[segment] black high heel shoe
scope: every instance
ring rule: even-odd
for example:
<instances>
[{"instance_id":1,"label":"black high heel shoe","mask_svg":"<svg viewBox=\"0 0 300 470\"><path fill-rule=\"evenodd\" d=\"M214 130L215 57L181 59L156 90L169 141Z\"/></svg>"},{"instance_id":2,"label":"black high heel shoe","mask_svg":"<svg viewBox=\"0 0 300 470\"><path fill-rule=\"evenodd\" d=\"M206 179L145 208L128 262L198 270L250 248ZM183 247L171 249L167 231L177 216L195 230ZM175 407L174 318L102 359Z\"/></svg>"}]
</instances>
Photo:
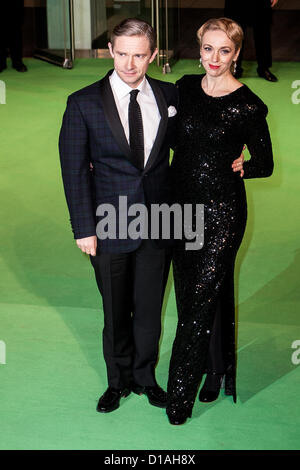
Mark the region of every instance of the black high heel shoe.
<instances>
[{"instance_id":1,"label":"black high heel shoe","mask_svg":"<svg viewBox=\"0 0 300 470\"><path fill-rule=\"evenodd\" d=\"M199 400L206 403L215 401L218 397L222 386L224 375L222 374L207 374L206 379L202 388L199 395Z\"/></svg>"},{"instance_id":2,"label":"black high heel shoe","mask_svg":"<svg viewBox=\"0 0 300 470\"><path fill-rule=\"evenodd\" d=\"M185 410L181 411L173 409L174 410L169 410L168 409L167 414L169 421L169 423L173 425L181 425L185 423L187 419L187 418L191 418L192 414L192 411L189 411Z\"/></svg>"}]
</instances>

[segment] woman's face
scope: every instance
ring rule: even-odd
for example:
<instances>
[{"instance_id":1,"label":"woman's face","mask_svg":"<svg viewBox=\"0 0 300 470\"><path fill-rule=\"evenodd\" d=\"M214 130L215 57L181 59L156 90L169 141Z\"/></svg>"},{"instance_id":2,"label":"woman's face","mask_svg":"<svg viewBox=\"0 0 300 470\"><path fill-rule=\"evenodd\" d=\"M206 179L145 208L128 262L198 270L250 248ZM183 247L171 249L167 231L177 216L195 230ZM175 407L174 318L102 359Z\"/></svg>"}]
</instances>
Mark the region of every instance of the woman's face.
<instances>
[{"instance_id":1,"label":"woman's face","mask_svg":"<svg viewBox=\"0 0 300 470\"><path fill-rule=\"evenodd\" d=\"M215 30L213 31L208 31L203 35L201 48L200 49L200 54L202 59L202 63L208 75L217 77L229 71L233 60L237 60L239 52L235 50L235 46L223 30Z\"/></svg>"}]
</instances>

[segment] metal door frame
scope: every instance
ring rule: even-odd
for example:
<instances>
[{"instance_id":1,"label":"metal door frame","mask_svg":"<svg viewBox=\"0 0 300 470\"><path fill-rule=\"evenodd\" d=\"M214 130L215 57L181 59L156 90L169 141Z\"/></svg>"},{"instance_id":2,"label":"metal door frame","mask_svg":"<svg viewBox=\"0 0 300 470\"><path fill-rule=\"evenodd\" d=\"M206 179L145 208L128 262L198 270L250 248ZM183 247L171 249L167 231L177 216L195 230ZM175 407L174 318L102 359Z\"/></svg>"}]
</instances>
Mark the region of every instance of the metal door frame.
<instances>
[{"instance_id":1,"label":"metal door frame","mask_svg":"<svg viewBox=\"0 0 300 470\"><path fill-rule=\"evenodd\" d=\"M74 24L74 7L73 0L68 0L69 26L70 48L67 48L67 37L66 33L67 29L66 13L65 2L62 2L64 21L64 57L54 54L50 52L45 49L36 49L34 52L33 57L40 59L45 61L62 67L68 69L72 69L75 56L75 47Z\"/></svg>"},{"instance_id":2,"label":"metal door frame","mask_svg":"<svg viewBox=\"0 0 300 470\"><path fill-rule=\"evenodd\" d=\"M171 67L178 59L178 52L175 47L173 51L170 51L169 44L169 5L168 0L155 0L155 5L153 0L151 1L152 13L152 25L155 29L157 33L157 46L158 50L157 59L157 66L162 67L163 73L171 73ZM178 7L177 7L179 11L180 2L178 0ZM179 28L179 21L178 24L178 32L180 35ZM164 36L161 35L161 30L164 34ZM179 12L178 17L179 19Z\"/></svg>"}]
</instances>

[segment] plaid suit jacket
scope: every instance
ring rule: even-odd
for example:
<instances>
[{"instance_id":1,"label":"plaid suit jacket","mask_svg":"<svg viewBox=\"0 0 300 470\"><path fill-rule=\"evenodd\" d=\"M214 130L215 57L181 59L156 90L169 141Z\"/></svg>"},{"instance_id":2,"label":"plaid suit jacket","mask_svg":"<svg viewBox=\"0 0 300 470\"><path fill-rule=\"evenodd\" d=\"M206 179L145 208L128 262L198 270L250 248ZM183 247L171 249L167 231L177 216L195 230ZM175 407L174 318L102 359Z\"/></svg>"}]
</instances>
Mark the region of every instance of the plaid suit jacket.
<instances>
[{"instance_id":1,"label":"plaid suit jacket","mask_svg":"<svg viewBox=\"0 0 300 470\"><path fill-rule=\"evenodd\" d=\"M63 183L70 216L71 225L75 239L96 235L96 227L102 217L96 215L97 207L102 204L110 204L115 209L117 225L116 230L117 237L113 239L109 238L98 241L98 251L116 253L134 251L142 240L119 237L119 217L128 225L132 219L124 214L119 214L119 196L126 196L128 207L133 204L142 203L149 207L154 203L161 204L170 200L169 153L171 142L175 132L176 117L168 117L168 106L177 108L178 96L176 87L172 84L147 77L156 99L161 118L156 138L145 168L141 169L136 167L117 111L109 80L110 71L103 79L70 95L64 115L59 138L59 146ZM90 161L94 169L90 171Z\"/></svg>"}]
</instances>

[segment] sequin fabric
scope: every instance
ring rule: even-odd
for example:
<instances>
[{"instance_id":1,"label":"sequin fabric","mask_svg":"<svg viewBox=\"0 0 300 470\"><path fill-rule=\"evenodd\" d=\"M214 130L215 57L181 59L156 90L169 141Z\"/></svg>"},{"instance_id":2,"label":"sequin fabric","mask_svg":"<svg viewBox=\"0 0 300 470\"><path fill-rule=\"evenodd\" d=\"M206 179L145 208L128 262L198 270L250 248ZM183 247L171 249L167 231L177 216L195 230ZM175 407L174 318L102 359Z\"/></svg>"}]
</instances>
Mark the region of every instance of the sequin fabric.
<instances>
[{"instance_id":1,"label":"sequin fabric","mask_svg":"<svg viewBox=\"0 0 300 470\"><path fill-rule=\"evenodd\" d=\"M218 302L221 309L222 321L222 337L225 365L225 393L236 399L235 375L236 371L234 289L234 264L237 252L243 237L247 216L247 207L244 183L239 174L233 172L231 166L234 160L239 157L246 143L252 158L244 164L245 178L264 177L271 175L273 168L272 148L266 118L267 106L245 85L228 95L220 97L211 97L204 92L201 85L202 75L185 76L177 83L180 99L178 114L177 142L175 146L171 169L174 194L174 201L182 204L204 204L204 247L197 251L186 251L183 243L178 244L174 251L173 262L174 281L178 314L178 324L171 357L168 384L168 400L167 411L168 415L184 413L187 417L192 409L202 375L206 370L210 340ZM219 371L208 371L213 374Z\"/></svg>"}]
</instances>

